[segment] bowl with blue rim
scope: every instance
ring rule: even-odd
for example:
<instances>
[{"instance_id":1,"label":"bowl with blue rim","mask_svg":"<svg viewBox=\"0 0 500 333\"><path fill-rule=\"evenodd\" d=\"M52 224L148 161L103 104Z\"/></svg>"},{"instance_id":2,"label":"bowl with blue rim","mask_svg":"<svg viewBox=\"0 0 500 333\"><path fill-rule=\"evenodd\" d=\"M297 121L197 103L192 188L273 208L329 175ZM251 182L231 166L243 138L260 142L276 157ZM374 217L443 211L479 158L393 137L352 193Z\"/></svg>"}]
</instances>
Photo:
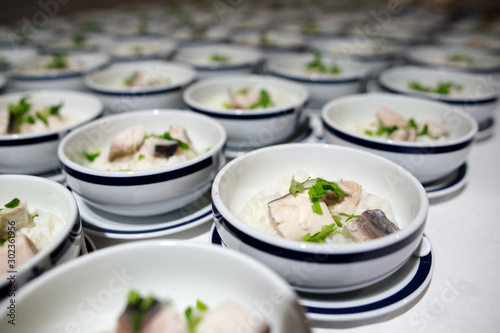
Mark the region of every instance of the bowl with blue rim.
<instances>
[{"instance_id":1,"label":"bowl with blue rim","mask_svg":"<svg viewBox=\"0 0 500 333\"><path fill-rule=\"evenodd\" d=\"M201 80L186 89L183 95L184 102L188 108L194 111L211 117L219 121L226 131L228 136L227 144L229 148L237 150L250 149L278 143L286 140L294 135L301 127L305 121L304 110L309 98L309 94L306 88L301 85L291 81L264 75L244 75L240 76L223 77Z\"/></svg>"},{"instance_id":2,"label":"bowl with blue rim","mask_svg":"<svg viewBox=\"0 0 500 333\"><path fill-rule=\"evenodd\" d=\"M440 179L460 167L466 160L473 146L473 141L478 129L477 122L468 114L447 104L409 96L377 93L346 96L330 102L322 110L321 118L324 126L325 142L358 148L369 151L389 159L401 165L411 172L420 181L425 183Z\"/></svg>"}]
</instances>

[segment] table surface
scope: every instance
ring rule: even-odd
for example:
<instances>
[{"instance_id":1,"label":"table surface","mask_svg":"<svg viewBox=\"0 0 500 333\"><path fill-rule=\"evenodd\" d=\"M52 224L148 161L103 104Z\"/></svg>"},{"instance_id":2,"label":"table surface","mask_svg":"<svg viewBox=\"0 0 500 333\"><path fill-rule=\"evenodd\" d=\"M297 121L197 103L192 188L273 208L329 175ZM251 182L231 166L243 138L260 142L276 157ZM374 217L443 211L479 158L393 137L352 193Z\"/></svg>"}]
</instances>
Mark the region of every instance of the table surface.
<instances>
[{"instance_id":1,"label":"table surface","mask_svg":"<svg viewBox=\"0 0 500 333\"><path fill-rule=\"evenodd\" d=\"M373 324L345 329L342 331L353 332L480 332L498 332L500 327L500 221L496 209L500 202L500 118L496 112L496 125L492 136L482 141L476 142L468 159L468 182L465 188L446 200L431 204L425 231L433 246L435 265L433 276L430 285L418 303L405 312L391 319ZM177 239L208 244L211 223L206 223L192 229L162 238ZM118 244L124 241L100 238L90 235L98 249ZM314 333L333 332L337 329L313 328Z\"/></svg>"}]
</instances>

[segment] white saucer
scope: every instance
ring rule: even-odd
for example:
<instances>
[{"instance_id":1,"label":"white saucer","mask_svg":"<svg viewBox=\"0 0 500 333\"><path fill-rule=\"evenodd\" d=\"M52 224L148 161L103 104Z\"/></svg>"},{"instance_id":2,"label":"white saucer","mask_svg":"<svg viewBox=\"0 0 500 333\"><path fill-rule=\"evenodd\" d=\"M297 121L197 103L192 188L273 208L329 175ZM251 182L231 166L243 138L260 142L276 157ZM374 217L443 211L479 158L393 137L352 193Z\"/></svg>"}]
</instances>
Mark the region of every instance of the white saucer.
<instances>
[{"instance_id":1,"label":"white saucer","mask_svg":"<svg viewBox=\"0 0 500 333\"><path fill-rule=\"evenodd\" d=\"M466 184L468 179L468 168L466 163L464 163L456 170L444 177L436 181L429 183L423 184L425 190L430 201L441 199L454 194L461 190Z\"/></svg>"},{"instance_id":2,"label":"white saucer","mask_svg":"<svg viewBox=\"0 0 500 333\"><path fill-rule=\"evenodd\" d=\"M479 128L477 133L475 137L475 141L481 141L491 137L495 129L495 121L493 117L491 117L484 121L479 124Z\"/></svg>"},{"instance_id":3,"label":"white saucer","mask_svg":"<svg viewBox=\"0 0 500 333\"><path fill-rule=\"evenodd\" d=\"M417 303L430 283L434 266L433 249L424 257L411 257L405 265L389 277L373 285L355 291L332 294L320 294L298 293L300 303L304 306L312 326L330 328L346 328L369 324L392 318L402 314ZM210 236L210 243L224 246L218 233L213 226Z\"/></svg>"},{"instance_id":4,"label":"white saucer","mask_svg":"<svg viewBox=\"0 0 500 333\"><path fill-rule=\"evenodd\" d=\"M62 184L63 183L65 182L65 175L63 171L59 168L55 169L55 170L40 174L36 174L33 176L41 177L57 182Z\"/></svg>"},{"instance_id":5,"label":"white saucer","mask_svg":"<svg viewBox=\"0 0 500 333\"><path fill-rule=\"evenodd\" d=\"M89 234L114 239L140 239L164 236L183 231L195 227L212 219L211 210L211 200L210 191L207 191L203 196L183 208L167 213L155 216L139 217L129 217L112 214L98 209L87 204L83 198L76 193L72 192L77 202L79 209L84 229Z\"/></svg>"},{"instance_id":6,"label":"white saucer","mask_svg":"<svg viewBox=\"0 0 500 333\"><path fill-rule=\"evenodd\" d=\"M309 115L304 122L296 132L289 138L285 141L276 144L295 143L312 143L319 142L323 139L320 137L321 133L316 130L317 122L312 115ZM233 159L256 149L257 148L252 148L237 150L230 147L226 147L225 152L225 156L229 159ZM321 125L321 122L318 123Z\"/></svg>"}]
</instances>

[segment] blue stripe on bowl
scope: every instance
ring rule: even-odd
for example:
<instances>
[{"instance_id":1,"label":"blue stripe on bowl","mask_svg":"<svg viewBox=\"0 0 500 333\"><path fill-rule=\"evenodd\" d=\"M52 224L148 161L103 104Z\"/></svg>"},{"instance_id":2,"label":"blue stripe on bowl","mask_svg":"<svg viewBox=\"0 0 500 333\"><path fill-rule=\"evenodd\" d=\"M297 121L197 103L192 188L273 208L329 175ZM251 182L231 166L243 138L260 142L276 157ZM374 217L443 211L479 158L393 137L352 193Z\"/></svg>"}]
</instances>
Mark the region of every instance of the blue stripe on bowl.
<instances>
[{"instance_id":1,"label":"blue stripe on bowl","mask_svg":"<svg viewBox=\"0 0 500 333\"><path fill-rule=\"evenodd\" d=\"M212 156L209 156L208 158L182 168L154 174L150 175L136 176L125 175L122 177L113 177L93 175L81 172L73 169L63 163L62 164L62 168L68 175L85 182L102 185L119 186L134 186L151 184L176 179L186 176L211 166L214 162Z\"/></svg>"},{"instance_id":2,"label":"blue stripe on bowl","mask_svg":"<svg viewBox=\"0 0 500 333\"><path fill-rule=\"evenodd\" d=\"M467 172L467 163L463 163L458 169L457 173L454 178L450 181L446 183L441 186L427 190L426 188L426 192L429 193L435 192L450 188L454 186L460 182L466 176ZM424 188L427 186L432 186L432 184L421 184L425 187Z\"/></svg>"},{"instance_id":3,"label":"blue stripe on bowl","mask_svg":"<svg viewBox=\"0 0 500 333\"><path fill-rule=\"evenodd\" d=\"M52 134L48 135L45 135L36 137L28 138L22 138L22 137L14 139L0 139L0 147L18 146L22 145L37 144L53 141L58 141L59 139L59 134Z\"/></svg>"},{"instance_id":4,"label":"blue stripe on bowl","mask_svg":"<svg viewBox=\"0 0 500 333\"><path fill-rule=\"evenodd\" d=\"M496 102L499 98L496 96L490 98L475 100L459 100L455 99L453 100L449 100L441 98L434 98L429 95L424 93L412 92L402 91L391 88L384 84L379 79L378 82L379 87L386 92L390 92L390 93L403 95L421 97L442 102L453 105L470 106L485 104Z\"/></svg>"},{"instance_id":5,"label":"blue stripe on bowl","mask_svg":"<svg viewBox=\"0 0 500 333\"><path fill-rule=\"evenodd\" d=\"M56 75L42 75L38 76L30 75L25 75L12 73L11 76L12 79L23 81L35 81L56 80L83 77L84 73L82 72L69 72L71 73L67 73Z\"/></svg>"},{"instance_id":6,"label":"blue stripe on bowl","mask_svg":"<svg viewBox=\"0 0 500 333\"><path fill-rule=\"evenodd\" d=\"M333 254L317 252L318 253L304 252L288 249L262 241L241 231L225 219L218 211L214 202L212 200L212 209L215 220L226 230L245 244L253 248L271 255L297 261L310 261L312 257L320 256L321 260L320 264L346 264L350 263L370 260L382 257L393 253L405 247L416 239L422 236L424 224L413 233L407 237L399 240L393 244L382 248L370 251L345 254Z\"/></svg>"},{"instance_id":7,"label":"blue stripe on bowl","mask_svg":"<svg viewBox=\"0 0 500 333\"><path fill-rule=\"evenodd\" d=\"M321 120L325 129L339 138L349 142L355 144L368 148L390 152L408 154L432 154L454 152L465 148L472 144L473 138L467 141L460 143L442 146L427 146L423 145L419 146L401 146L394 143L390 143L376 142L356 137L338 130L329 125L325 120Z\"/></svg>"},{"instance_id":8,"label":"blue stripe on bowl","mask_svg":"<svg viewBox=\"0 0 500 333\"><path fill-rule=\"evenodd\" d=\"M342 84L355 83L361 81L361 77L347 78L341 79L320 79L302 78L294 76L290 76L285 74L279 73L270 69L269 68L269 73L274 76L285 79L303 83L312 84L331 84L333 85L338 84Z\"/></svg>"},{"instance_id":9,"label":"blue stripe on bowl","mask_svg":"<svg viewBox=\"0 0 500 333\"><path fill-rule=\"evenodd\" d=\"M192 106L186 103L186 104L190 110L215 118L224 119L240 120L244 119L253 120L267 119L279 117L293 114L297 109L295 108L291 108L283 110L279 110L275 112L267 113L259 113L257 110L256 113L245 113L237 114L231 113L231 109L226 113L213 112L208 110L203 110ZM298 108L302 108L305 106L303 105Z\"/></svg>"},{"instance_id":10,"label":"blue stripe on bowl","mask_svg":"<svg viewBox=\"0 0 500 333\"><path fill-rule=\"evenodd\" d=\"M193 223L205 218L211 214L210 209L206 209L208 210L202 214L187 221L167 226L160 228L144 230L139 231L135 230L131 231L102 228L96 226L83 220L82 221L84 228L95 231L104 233L123 234L145 234L158 232L172 229L176 228Z\"/></svg>"},{"instance_id":11,"label":"blue stripe on bowl","mask_svg":"<svg viewBox=\"0 0 500 333\"><path fill-rule=\"evenodd\" d=\"M131 97L144 96L175 92L180 91L183 87L189 85L194 81L190 81L184 85L168 86L162 89L146 90L148 89L139 89L135 91L118 91L114 92L110 91L104 91L93 88L86 86L87 89L94 93L102 95L111 96Z\"/></svg>"},{"instance_id":12,"label":"blue stripe on bowl","mask_svg":"<svg viewBox=\"0 0 500 333\"><path fill-rule=\"evenodd\" d=\"M258 62L247 62L247 63L228 65L209 66L195 65L192 64L196 70L213 72L229 70L239 70L244 69L251 68L256 66Z\"/></svg>"},{"instance_id":13,"label":"blue stripe on bowl","mask_svg":"<svg viewBox=\"0 0 500 333\"><path fill-rule=\"evenodd\" d=\"M341 315L361 313L377 310L389 306L405 299L419 289L425 282L431 272L432 262L432 250L427 256L420 258L418 270L413 277L408 283L408 284L396 293L384 299L368 304L360 306L339 308L317 307L306 306L306 312L311 313L330 315Z\"/></svg>"}]
</instances>

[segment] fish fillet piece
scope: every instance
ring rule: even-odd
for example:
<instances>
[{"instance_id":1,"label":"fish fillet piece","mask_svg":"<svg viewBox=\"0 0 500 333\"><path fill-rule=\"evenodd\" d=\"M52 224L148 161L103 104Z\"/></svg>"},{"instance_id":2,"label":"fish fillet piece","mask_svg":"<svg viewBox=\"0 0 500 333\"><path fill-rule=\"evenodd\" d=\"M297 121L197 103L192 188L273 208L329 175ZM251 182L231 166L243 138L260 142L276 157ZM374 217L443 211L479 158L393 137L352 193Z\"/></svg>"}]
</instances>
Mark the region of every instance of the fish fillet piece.
<instances>
[{"instance_id":1,"label":"fish fillet piece","mask_svg":"<svg viewBox=\"0 0 500 333\"><path fill-rule=\"evenodd\" d=\"M255 320L261 316L256 316L232 301L226 301L216 308L206 313L198 325L196 331L198 333L270 333L270 326L263 320Z\"/></svg>"},{"instance_id":2,"label":"fish fillet piece","mask_svg":"<svg viewBox=\"0 0 500 333\"><path fill-rule=\"evenodd\" d=\"M137 125L127 129L115 136L111 144L108 159L110 162L119 157L125 156L131 154L133 154L139 150L143 143L145 139L146 131L143 125Z\"/></svg>"},{"instance_id":3,"label":"fish fillet piece","mask_svg":"<svg viewBox=\"0 0 500 333\"><path fill-rule=\"evenodd\" d=\"M187 329L186 325L178 313L170 306L154 300L153 304L149 307L143 315L140 324L140 330L138 331L134 330L134 320L136 315L140 310L140 304L127 304L127 306L119 318L116 333L186 333Z\"/></svg>"},{"instance_id":4,"label":"fish fillet piece","mask_svg":"<svg viewBox=\"0 0 500 333\"><path fill-rule=\"evenodd\" d=\"M398 226L387 218L384 212L378 208L373 210L368 210L362 213L360 217L356 219L352 219L344 223L344 231L349 234L350 237L359 242L363 242L369 240L376 239L389 234L394 233L400 230Z\"/></svg>"},{"instance_id":5,"label":"fish fillet piece","mask_svg":"<svg viewBox=\"0 0 500 333\"><path fill-rule=\"evenodd\" d=\"M376 114L377 119L382 122L384 126L389 127L398 126L398 128L404 128L408 127L409 123L408 120L399 114L395 112L390 109L384 107L380 109L379 109L377 113Z\"/></svg>"},{"instance_id":6,"label":"fish fillet piece","mask_svg":"<svg viewBox=\"0 0 500 333\"><path fill-rule=\"evenodd\" d=\"M229 94L231 103L234 108L241 109L248 109L254 104L259 101L260 97L260 93L257 89L251 88L246 88L245 93L240 90L229 89Z\"/></svg>"},{"instance_id":7,"label":"fish fillet piece","mask_svg":"<svg viewBox=\"0 0 500 333\"><path fill-rule=\"evenodd\" d=\"M333 210L339 213L350 213L359 202L361 200L362 192L362 186L354 181L342 181L336 183L345 194L344 200L337 203L333 206Z\"/></svg>"},{"instance_id":8,"label":"fish fillet piece","mask_svg":"<svg viewBox=\"0 0 500 333\"><path fill-rule=\"evenodd\" d=\"M189 144L191 144L191 140L190 140L184 127L183 127L179 125L170 125L169 128L169 133L171 137L171 138L182 141L183 142Z\"/></svg>"},{"instance_id":9,"label":"fish fillet piece","mask_svg":"<svg viewBox=\"0 0 500 333\"><path fill-rule=\"evenodd\" d=\"M325 202L321 200L319 201L323 214L317 214L312 211L312 203L307 192L302 193L298 193L294 197L291 193L268 203L268 210L271 221L284 238L297 241L301 241L303 236L309 233L312 235L320 231L323 226L336 223L331 215Z\"/></svg>"},{"instance_id":10,"label":"fish fillet piece","mask_svg":"<svg viewBox=\"0 0 500 333\"><path fill-rule=\"evenodd\" d=\"M35 256L38 251L35 244L24 234L19 234L14 238L15 250L15 268L9 267L8 257L9 251L9 246L10 242L6 241L2 247L0 247L0 276L2 276L8 272L8 271L15 270Z\"/></svg>"},{"instance_id":11,"label":"fish fillet piece","mask_svg":"<svg viewBox=\"0 0 500 333\"><path fill-rule=\"evenodd\" d=\"M28 225L30 221L28 208L27 203L25 199L20 199L19 203L15 207L11 208L1 207L2 209L0 212L0 238L6 238L9 224L9 222L14 221L15 223L14 225L16 230L20 229Z\"/></svg>"}]
</instances>

